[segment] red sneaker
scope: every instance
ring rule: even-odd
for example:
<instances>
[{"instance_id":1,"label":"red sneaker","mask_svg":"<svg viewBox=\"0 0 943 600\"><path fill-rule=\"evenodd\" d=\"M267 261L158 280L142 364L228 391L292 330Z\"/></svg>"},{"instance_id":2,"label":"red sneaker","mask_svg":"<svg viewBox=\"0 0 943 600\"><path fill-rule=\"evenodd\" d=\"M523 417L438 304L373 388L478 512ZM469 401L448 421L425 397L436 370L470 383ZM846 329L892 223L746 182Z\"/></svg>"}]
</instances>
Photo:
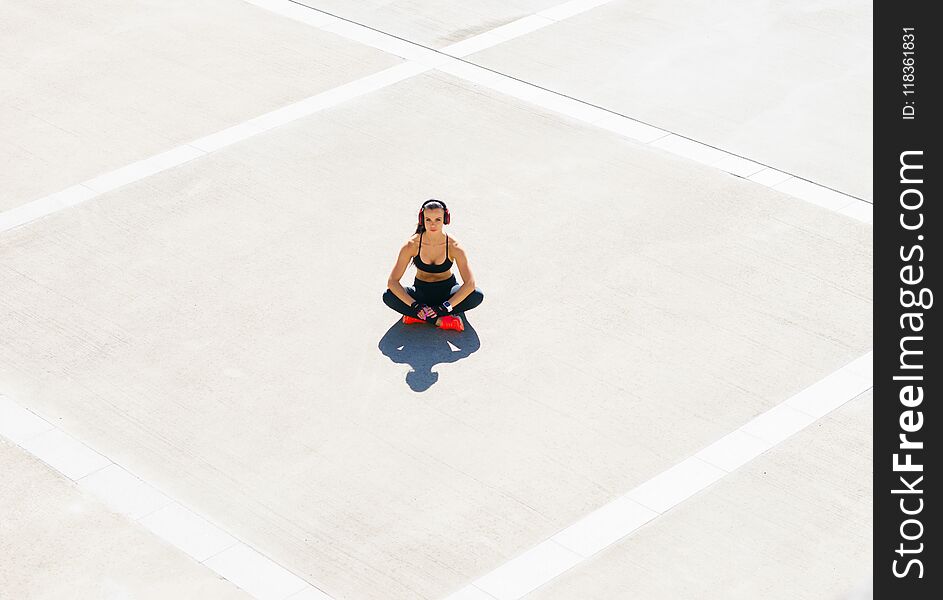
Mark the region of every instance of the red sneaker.
<instances>
[{"instance_id":1,"label":"red sneaker","mask_svg":"<svg viewBox=\"0 0 943 600\"><path fill-rule=\"evenodd\" d=\"M405 324L422 323L426 323L427 321L417 318L411 317L407 315L404 315L402 321Z\"/></svg>"},{"instance_id":2,"label":"red sneaker","mask_svg":"<svg viewBox=\"0 0 943 600\"><path fill-rule=\"evenodd\" d=\"M448 315L441 317L441 322L438 328L459 331L464 331L464 324L460 317L453 315Z\"/></svg>"}]
</instances>

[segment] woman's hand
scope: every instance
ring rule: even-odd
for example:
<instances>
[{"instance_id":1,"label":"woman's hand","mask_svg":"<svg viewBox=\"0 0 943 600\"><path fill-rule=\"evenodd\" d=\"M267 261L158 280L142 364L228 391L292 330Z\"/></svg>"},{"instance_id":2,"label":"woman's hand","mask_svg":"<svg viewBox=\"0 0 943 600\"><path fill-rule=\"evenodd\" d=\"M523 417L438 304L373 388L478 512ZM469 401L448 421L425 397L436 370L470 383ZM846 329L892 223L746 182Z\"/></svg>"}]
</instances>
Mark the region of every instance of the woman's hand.
<instances>
[{"instance_id":1,"label":"woman's hand","mask_svg":"<svg viewBox=\"0 0 943 600\"><path fill-rule=\"evenodd\" d=\"M415 311L415 317L421 319L426 320L430 318L435 316L435 311L426 304L422 304L415 300L411 305L411 309Z\"/></svg>"}]
</instances>

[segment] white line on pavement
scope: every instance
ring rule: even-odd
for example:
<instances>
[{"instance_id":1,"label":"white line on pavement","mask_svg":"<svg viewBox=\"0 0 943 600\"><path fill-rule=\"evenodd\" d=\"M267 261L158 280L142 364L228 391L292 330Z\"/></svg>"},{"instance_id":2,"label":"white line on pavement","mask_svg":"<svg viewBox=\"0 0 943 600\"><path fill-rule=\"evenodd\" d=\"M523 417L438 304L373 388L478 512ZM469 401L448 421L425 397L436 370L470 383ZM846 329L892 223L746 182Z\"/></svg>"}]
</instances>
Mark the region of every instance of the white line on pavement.
<instances>
[{"instance_id":1,"label":"white line on pavement","mask_svg":"<svg viewBox=\"0 0 943 600\"><path fill-rule=\"evenodd\" d=\"M101 500L115 511L125 515L260 600L283 600L303 592L306 600L333 600L329 595L237 539L209 520L199 515L116 463L4 395L0 393L0 433Z\"/></svg>"},{"instance_id":2,"label":"white line on pavement","mask_svg":"<svg viewBox=\"0 0 943 600\"><path fill-rule=\"evenodd\" d=\"M562 20L608 3L613 0L574 0L522 18L437 50L392 35L330 14L313 7L305 9L320 16L317 27L411 60L419 60L436 69L480 84L511 96L614 132L624 136L745 178L744 172L759 173L759 177L749 179L787 194L867 223L873 223L872 204L864 200L786 173L783 179L770 183L763 171L781 172L759 163L674 133L657 128L620 114L477 65L461 58L556 23ZM293 0L244 0L292 18L304 4Z\"/></svg>"},{"instance_id":3,"label":"white line on pavement","mask_svg":"<svg viewBox=\"0 0 943 600\"><path fill-rule=\"evenodd\" d=\"M461 57L525 34L606 3L612 0L573 0L436 51L287 0L245 0L282 15L405 58L407 62L323 92L210 135L103 174L50 195L0 213L0 233L292 121L435 68L573 118L749 179L868 223L872 220L870 203L641 122L465 61ZM853 397L846 394L852 388L870 387L870 353L820 382L822 391L811 391L813 386L612 502L450 596L450 600L514 600L599 551ZM122 512L261 600L331 600L330 596L242 542L33 413L0 394L0 433L13 441Z\"/></svg>"},{"instance_id":4,"label":"white line on pavement","mask_svg":"<svg viewBox=\"0 0 943 600\"><path fill-rule=\"evenodd\" d=\"M460 58L607 3L612 0L575 0L518 20L438 50L432 49L323 12L290 0L244 0L249 3L301 22L404 58L407 62L334 88L204 137L0 213L0 233L95 197L100 194L151 175L350 99L385 87L434 68L441 71L621 135L714 167L867 223L873 223L873 208L871 203L668 131L657 128L614 112L471 63Z\"/></svg>"},{"instance_id":5,"label":"white line on pavement","mask_svg":"<svg viewBox=\"0 0 943 600\"><path fill-rule=\"evenodd\" d=\"M517 600L618 541L667 511L872 387L873 350L869 352L746 423L737 429L584 517L580 520L448 596L445 600Z\"/></svg>"}]
</instances>

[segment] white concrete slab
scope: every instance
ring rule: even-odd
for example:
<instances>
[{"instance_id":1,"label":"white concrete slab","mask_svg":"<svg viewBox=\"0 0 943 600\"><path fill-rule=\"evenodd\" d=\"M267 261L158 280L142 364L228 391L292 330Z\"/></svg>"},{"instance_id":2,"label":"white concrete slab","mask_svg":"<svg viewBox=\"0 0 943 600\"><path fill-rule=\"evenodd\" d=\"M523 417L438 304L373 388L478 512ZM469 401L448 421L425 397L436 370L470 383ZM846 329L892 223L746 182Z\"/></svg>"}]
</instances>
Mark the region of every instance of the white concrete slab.
<instances>
[{"instance_id":1,"label":"white concrete slab","mask_svg":"<svg viewBox=\"0 0 943 600\"><path fill-rule=\"evenodd\" d=\"M794 178L790 174L768 167L754 173L748 177L751 180L766 186L773 187Z\"/></svg>"},{"instance_id":2,"label":"white concrete slab","mask_svg":"<svg viewBox=\"0 0 943 600\"><path fill-rule=\"evenodd\" d=\"M869 352L843 366L844 369L857 376L873 382L873 351L869 351Z\"/></svg>"},{"instance_id":3,"label":"white concrete slab","mask_svg":"<svg viewBox=\"0 0 943 600\"><path fill-rule=\"evenodd\" d=\"M789 406L816 417L822 416L830 412L845 402L851 397L857 396L873 386L872 377L865 377L856 373L847 366L820 381L815 383L789 398L786 402Z\"/></svg>"},{"instance_id":4,"label":"white concrete slab","mask_svg":"<svg viewBox=\"0 0 943 600\"><path fill-rule=\"evenodd\" d=\"M473 585L499 600L507 600L516 599L539 586L549 578L564 572L579 561L581 557L552 540L547 540L504 564L499 568L475 581Z\"/></svg>"},{"instance_id":5,"label":"white concrete slab","mask_svg":"<svg viewBox=\"0 0 943 600\"><path fill-rule=\"evenodd\" d=\"M824 417L821 421L766 453L590 559L574 567L523 598L527 600L608 600L614 598L682 599L723 598L731 600L765 598L776 600L843 598L869 580L872 561L871 424L872 395L870 391Z\"/></svg>"},{"instance_id":6,"label":"white concrete slab","mask_svg":"<svg viewBox=\"0 0 943 600\"><path fill-rule=\"evenodd\" d=\"M633 530L660 514L627 497L622 496L591 513L552 537L555 542L585 558L591 556L624 536L624 532Z\"/></svg>"},{"instance_id":7,"label":"white concrete slab","mask_svg":"<svg viewBox=\"0 0 943 600\"><path fill-rule=\"evenodd\" d=\"M495 39L497 44L508 40L513 39L540 29L554 23L556 21L536 14L521 17L513 21L488 30L487 35Z\"/></svg>"},{"instance_id":8,"label":"white concrete slab","mask_svg":"<svg viewBox=\"0 0 943 600\"><path fill-rule=\"evenodd\" d=\"M399 63L403 60L242 1L216 0L194 3L186 0L110 2L107 6L85 3L44 3L16 0L4 3L4 34L0 39L0 162L4 167L0 182L0 213L73 186L78 183L172 149L192 140Z\"/></svg>"},{"instance_id":9,"label":"white concrete slab","mask_svg":"<svg viewBox=\"0 0 943 600\"><path fill-rule=\"evenodd\" d=\"M503 76L486 69L460 61L456 60L438 67L438 70L448 73L467 82L475 83L489 87Z\"/></svg>"},{"instance_id":10,"label":"white concrete slab","mask_svg":"<svg viewBox=\"0 0 943 600\"><path fill-rule=\"evenodd\" d=\"M182 145L161 153L130 164L85 181L82 185L98 193L103 193L109 191L172 167L176 166L203 155L206 151L187 145Z\"/></svg>"},{"instance_id":11,"label":"white concrete slab","mask_svg":"<svg viewBox=\"0 0 943 600\"><path fill-rule=\"evenodd\" d=\"M635 488L628 493L629 498L654 511L662 513L725 475L725 471L696 457L692 456L678 463Z\"/></svg>"},{"instance_id":12,"label":"white concrete slab","mask_svg":"<svg viewBox=\"0 0 943 600\"><path fill-rule=\"evenodd\" d=\"M295 20L316 27L322 27L337 22L338 18L317 10L313 10L307 5L301 2L293 2L286 0L242 0L248 3L276 13L287 18Z\"/></svg>"},{"instance_id":13,"label":"white concrete slab","mask_svg":"<svg viewBox=\"0 0 943 600\"><path fill-rule=\"evenodd\" d=\"M651 142L651 146L663 149L705 164L711 165L727 157L724 152L701 143L673 134L671 134Z\"/></svg>"},{"instance_id":14,"label":"white concrete slab","mask_svg":"<svg viewBox=\"0 0 943 600\"><path fill-rule=\"evenodd\" d=\"M110 461L81 442L57 429L53 429L30 438L20 444L25 449L71 479L76 480L106 467Z\"/></svg>"},{"instance_id":15,"label":"white concrete slab","mask_svg":"<svg viewBox=\"0 0 943 600\"><path fill-rule=\"evenodd\" d=\"M740 429L736 429L698 452L695 456L708 463L728 472L733 471L745 464L773 445L773 443L747 433Z\"/></svg>"},{"instance_id":16,"label":"white concrete slab","mask_svg":"<svg viewBox=\"0 0 943 600\"><path fill-rule=\"evenodd\" d=\"M652 142L669 135L669 132L618 115L610 115L592 123L597 126L644 143Z\"/></svg>"},{"instance_id":17,"label":"white concrete slab","mask_svg":"<svg viewBox=\"0 0 943 600\"><path fill-rule=\"evenodd\" d=\"M808 181L796 178L791 178L775 186L773 188L786 193L820 205L828 209L837 210L843 207L849 203L849 199L846 195Z\"/></svg>"},{"instance_id":18,"label":"white concrete slab","mask_svg":"<svg viewBox=\"0 0 943 600\"><path fill-rule=\"evenodd\" d=\"M870 377L862 375L862 366L869 358L869 352L763 414L756 417L735 431L655 476L549 539L580 555L580 563L568 563L568 568L576 567L585 559L621 539L631 535L640 527L705 489L729 473L754 459L777 443L746 432L755 429L755 424L777 420L782 406L806 408L810 407L809 399L828 395L836 397L827 402L829 409L820 411L819 403L814 404L816 416L820 417L857 398L872 387ZM492 572L501 573L509 569L515 572L515 580L526 581L528 588L535 589L560 575L558 571L548 570L538 561L526 561L522 564L516 559ZM464 590L475 593L480 589L477 583L468 585ZM522 594L503 593L508 600L519 598ZM523 555L529 556L540 549L536 547ZM859 385L859 379L864 380L865 386ZM461 596L461 591L449 597Z\"/></svg>"},{"instance_id":19,"label":"white concrete slab","mask_svg":"<svg viewBox=\"0 0 943 600\"><path fill-rule=\"evenodd\" d=\"M311 593L314 589L305 581L256 551L242 543L238 543L204 561L205 564L260 600L282 600L299 592Z\"/></svg>"},{"instance_id":20,"label":"white concrete slab","mask_svg":"<svg viewBox=\"0 0 943 600\"><path fill-rule=\"evenodd\" d=\"M99 193L83 185L79 184L4 211L0 212L0 231L5 231L71 206L81 203L98 194Z\"/></svg>"},{"instance_id":21,"label":"white concrete slab","mask_svg":"<svg viewBox=\"0 0 943 600\"><path fill-rule=\"evenodd\" d=\"M720 11L717 5L694 0L639 4L631 0L615 0L469 56L472 62L607 109L866 200L872 200L872 66L871 61L872 11L869 3L840 0L818 0L800 5L784 3L758 5L748 0L725 3Z\"/></svg>"},{"instance_id":22,"label":"white concrete slab","mask_svg":"<svg viewBox=\"0 0 943 600\"><path fill-rule=\"evenodd\" d=\"M711 164L716 168L721 169L741 177L749 177L764 169L762 165L741 157L728 155Z\"/></svg>"},{"instance_id":23,"label":"white concrete slab","mask_svg":"<svg viewBox=\"0 0 943 600\"><path fill-rule=\"evenodd\" d=\"M449 595L445 600L496 600L495 597L471 585Z\"/></svg>"},{"instance_id":24,"label":"white concrete slab","mask_svg":"<svg viewBox=\"0 0 943 600\"><path fill-rule=\"evenodd\" d=\"M330 596L381 599L444 596L553 535L788 397L797 381L808 385L861 354L871 343L870 226L578 121L432 71L270 130L0 235L0 355L3 391L60 420L63 427L292 572L312 576ZM406 327L378 300L391 263L363 256L393 256L413 226L418 201L434 194L449 201L454 221L449 230L464 244L487 302L470 314L467 332L447 339ZM586 309L587 298L605 301L594 313ZM506 260L517 251L525 266Z\"/></svg>"},{"instance_id":25,"label":"white concrete slab","mask_svg":"<svg viewBox=\"0 0 943 600\"><path fill-rule=\"evenodd\" d=\"M545 17L533 17L534 13L561 5L561 0L479 0L473 3L455 1L427 0L363 0L359 2L351 2L343 0L302 0L298 3L309 6L322 12L436 49L440 49L483 33L505 26L516 30L533 21L553 22ZM524 24L516 23L522 19Z\"/></svg>"},{"instance_id":26,"label":"white concrete slab","mask_svg":"<svg viewBox=\"0 0 943 600\"><path fill-rule=\"evenodd\" d=\"M759 438L772 445L779 443L807 426L814 421L816 417L785 404L776 407L754 419L743 427L744 432Z\"/></svg>"},{"instance_id":27,"label":"white concrete slab","mask_svg":"<svg viewBox=\"0 0 943 600\"><path fill-rule=\"evenodd\" d=\"M329 107L337 105L426 71L429 67L414 63L402 63L379 72L365 76L289 105L274 110L239 124L190 142L189 146L208 153L251 137L268 130L316 113Z\"/></svg>"},{"instance_id":28,"label":"white concrete slab","mask_svg":"<svg viewBox=\"0 0 943 600\"><path fill-rule=\"evenodd\" d=\"M844 214L868 224L873 224L873 205L870 203L862 201L851 201L839 210L840 213Z\"/></svg>"},{"instance_id":29,"label":"white concrete slab","mask_svg":"<svg viewBox=\"0 0 943 600\"><path fill-rule=\"evenodd\" d=\"M106 467L81 478L77 481L80 488L87 490L103 501L113 510L136 520L146 516L173 503L171 499L145 482L129 473L119 466L112 463Z\"/></svg>"},{"instance_id":30,"label":"white concrete slab","mask_svg":"<svg viewBox=\"0 0 943 600\"><path fill-rule=\"evenodd\" d=\"M165 600L169 598L192 600L253 600L251 596L125 517L112 511L95 497L20 448L0 436L0 508L4 517L0 520L0 579L3 598L18 599L57 598L134 598L138 600Z\"/></svg>"},{"instance_id":31,"label":"white concrete slab","mask_svg":"<svg viewBox=\"0 0 943 600\"><path fill-rule=\"evenodd\" d=\"M596 7L607 3L612 0L570 0L552 8L541 11L537 13L538 15L558 21L566 19Z\"/></svg>"},{"instance_id":32,"label":"white concrete slab","mask_svg":"<svg viewBox=\"0 0 943 600\"><path fill-rule=\"evenodd\" d=\"M82 489L104 503L112 510L137 521L162 539L200 561L259 600L281 600L290 595L301 594L305 597L331 600L321 590L235 539L215 525L184 507L125 469L81 443L29 410L2 396L0 400L0 416L10 417L12 425L3 422L3 431L14 434L23 451L28 451L33 458L42 460L64 477L75 480ZM11 474L10 480L23 474L17 472Z\"/></svg>"},{"instance_id":33,"label":"white concrete slab","mask_svg":"<svg viewBox=\"0 0 943 600\"><path fill-rule=\"evenodd\" d=\"M496 91L539 106L561 115L571 116L576 119L590 123L609 117L611 113L584 103L574 99L567 98L551 92L511 78L503 77L492 82L489 87Z\"/></svg>"},{"instance_id":34,"label":"white concrete slab","mask_svg":"<svg viewBox=\"0 0 943 600\"><path fill-rule=\"evenodd\" d=\"M5 394L0 393L0 435L18 444L23 443L28 440L55 429L52 424L9 399Z\"/></svg>"},{"instance_id":35,"label":"white concrete slab","mask_svg":"<svg viewBox=\"0 0 943 600\"><path fill-rule=\"evenodd\" d=\"M236 540L216 525L207 521L192 511L174 502L142 518L139 522L145 527L182 550L198 561L202 562L237 544Z\"/></svg>"},{"instance_id":36,"label":"white concrete slab","mask_svg":"<svg viewBox=\"0 0 943 600\"><path fill-rule=\"evenodd\" d=\"M285 599L286 600L333 600L331 597L320 590L313 587L309 586Z\"/></svg>"},{"instance_id":37,"label":"white concrete slab","mask_svg":"<svg viewBox=\"0 0 943 600\"><path fill-rule=\"evenodd\" d=\"M502 39L488 31L485 31L466 39L446 46L441 50L452 57L465 57L491 47L507 39Z\"/></svg>"}]
</instances>

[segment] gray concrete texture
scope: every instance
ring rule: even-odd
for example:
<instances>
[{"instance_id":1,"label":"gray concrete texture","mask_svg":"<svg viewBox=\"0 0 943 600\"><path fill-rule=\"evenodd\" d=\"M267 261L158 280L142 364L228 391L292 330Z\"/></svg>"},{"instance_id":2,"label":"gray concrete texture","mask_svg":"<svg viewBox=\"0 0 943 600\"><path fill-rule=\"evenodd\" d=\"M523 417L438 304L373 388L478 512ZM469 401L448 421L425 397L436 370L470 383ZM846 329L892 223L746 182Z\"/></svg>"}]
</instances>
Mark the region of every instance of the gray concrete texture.
<instances>
[{"instance_id":1,"label":"gray concrete texture","mask_svg":"<svg viewBox=\"0 0 943 600\"><path fill-rule=\"evenodd\" d=\"M735 0L719 5L702 0L617 0L466 57L471 62L596 105L867 200L872 201L872 3L861 0L815 0L802 2ZM434 48L441 48L559 3L551 2L459 2L304 0L304 4Z\"/></svg>"},{"instance_id":2,"label":"gray concrete texture","mask_svg":"<svg viewBox=\"0 0 943 600\"><path fill-rule=\"evenodd\" d=\"M619 0L467 57L472 62L579 99L866 200L872 201L872 3L861 0L817 0L800 2L735 0L719 4L700 0Z\"/></svg>"},{"instance_id":3,"label":"gray concrete texture","mask_svg":"<svg viewBox=\"0 0 943 600\"><path fill-rule=\"evenodd\" d=\"M170 0L129 2L110 0L92 3L3 1L0 29L0 164L3 168L0 211L9 209L106 172L402 62L402 59L273 14L261 8L236 0Z\"/></svg>"},{"instance_id":4,"label":"gray concrete texture","mask_svg":"<svg viewBox=\"0 0 943 600\"><path fill-rule=\"evenodd\" d=\"M667 513L525 597L525 600L609 600L615 598L652 598L750 600L761 598L772 600L852 600L847 594L869 578L872 561L872 392L866 392Z\"/></svg>"},{"instance_id":5,"label":"gray concrete texture","mask_svg":"<svg viewBox=\"0 0 943 600\"><path fill-rule=\"evenodd\" d=\"M3 514L0 527L0 598L41 600L127 598L138 600L248 600L252 597L139 525L112 511L93 496L7 440L0 438L0 504Z\"/></svg>"},{"instance_id":6,"label":"gray concrete texture","mask_svg":"<svg viewBox=\"0 0 943 600\"><path fill-rule=\"evenodd\" d=\"M488 31L535 13L561 4L560 0L478 0L471 2L432 0L361 0L354 2L343 0L298 0L298 4L305 5L432 48L438 49Z\"/></svg>"},{"instance_id":7,"label":"gray concrete texture","mask_svg":"<svg viewBox=\"0 0 943 600\"><path fill-rule=\"evenodd\" d=\"M437 599L504 562L861 355L872 346L871 226L734 176L640 144L439 72L430 72L324 110L0 235L0 390L144 478L339 600ZM96 30L97 47L113 48L118 64L100 68L81 60L59 64L41 52L29 68L3 58L3 78L21 86L3 95L1 151L6 153L0 210L401 61L234 1L208 3L139 3L130 15L117 3L70 11L50 25L51 4L9 3L23 23L39 21L59 52L91 48L90 18L101 11L135 35ZM448 201L454 221L446 230L465 246L485 303L468 313L462 334L403 324L379 299L397 250L414 229L418 205L429 196ZM447 23L422 25L430 40L543 6L481 4L474 19L452 2L456 17ZM63 148L64 133L22 116L24 99L66 116L83 129ZM220 37L203 47L203 34L179 39L159 66L151 49L184 22ZM773 509L809 511L813 496L787 498L761 486L752 493ZM14 43L1 36L0 57L18 56L46 47L22 31ZM53 83L79 69L85 95L64 92ZM36 565L15 552L10 569L22 576ZM55 582L37 573L35 597L48 597ZM504 44L488 55L489 62L522 55ZM718 505L693 500L685 511L706 515ZM727 122L727 136L748 135L749 123ZM870 178L870 165L857 162L857 184ZM780 545L783 561L798 554L787 539ZM140 75L137 80L113 74L120 64ZM683 100L694 118L698 101L689 92ZM597 34L573 31L573 44ZM622 585L607 574L597 585ZM145 97L154 112L140 116ZM848 139L845 154L862 150Z\"/></svg>"}]
</instances>

